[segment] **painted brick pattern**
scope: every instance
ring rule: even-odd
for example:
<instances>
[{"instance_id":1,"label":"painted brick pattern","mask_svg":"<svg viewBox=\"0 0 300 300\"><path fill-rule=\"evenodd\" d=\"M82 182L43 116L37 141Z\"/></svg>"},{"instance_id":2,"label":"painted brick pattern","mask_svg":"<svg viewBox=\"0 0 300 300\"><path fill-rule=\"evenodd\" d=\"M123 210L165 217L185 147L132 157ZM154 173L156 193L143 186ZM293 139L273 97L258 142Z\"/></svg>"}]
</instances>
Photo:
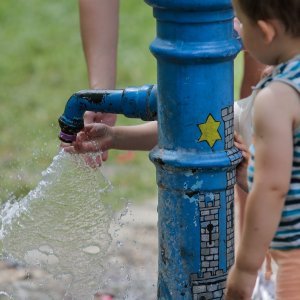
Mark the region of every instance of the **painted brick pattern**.
<instances>
[{"instance_id":1,"label":"painted brick pattern","mask_svg":"<svg viewBox=\"0 0 300 300\"><path fill-rule=\"evenodd\" d=\"M232 148L234 144L234 117L233 106L230 106L225 108L221 111L223 122L224 120L225 139L225 150Z\"/></svg>"}]
</instances>

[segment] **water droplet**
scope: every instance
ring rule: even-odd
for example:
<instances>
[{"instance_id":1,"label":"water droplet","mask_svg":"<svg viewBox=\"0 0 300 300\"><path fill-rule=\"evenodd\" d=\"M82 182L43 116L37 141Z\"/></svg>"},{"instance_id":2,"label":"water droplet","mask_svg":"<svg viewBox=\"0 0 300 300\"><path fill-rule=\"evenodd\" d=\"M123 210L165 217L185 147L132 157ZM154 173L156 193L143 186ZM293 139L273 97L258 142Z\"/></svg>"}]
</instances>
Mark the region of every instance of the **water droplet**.
<instances>
[{"instance_id":1,"label":"water droplet","mask_svg":"<svg viewBox=\"0 0 300 300\"><path fill-rule=\"evenodd\" d=\"M98 254L100 252L100 248L97 246L89 246L85 248L84 247L83 252L90 254Z\"/></svg>"}]
</instances>

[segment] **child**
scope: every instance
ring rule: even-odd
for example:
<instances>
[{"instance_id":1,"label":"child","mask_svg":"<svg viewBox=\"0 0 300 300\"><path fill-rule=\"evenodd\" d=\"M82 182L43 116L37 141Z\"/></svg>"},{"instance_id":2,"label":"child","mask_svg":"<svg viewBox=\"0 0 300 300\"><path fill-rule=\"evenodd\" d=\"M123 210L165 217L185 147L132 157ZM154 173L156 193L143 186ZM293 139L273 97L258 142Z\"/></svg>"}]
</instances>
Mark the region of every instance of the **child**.
<instances>
[{"instance_id":1,"label":"child","mask_svg":"<svg viewBox=\"0 0 300 300\"><path fill-rule=\"evenodd\" d=\"M250 148L251 155L250 160L249 173L250 193L247 200L243 232L237 253L235 264L230 271L227 282L226 300L250 299L258 272L268 249L278 266L276 300L293 300L299 299L300 291L300 197L300 166L299 162L300 152L300 23L300 0L232 0L238 18L243 26L242 36L245 46L252 55L264 64L277 65L271 75L265 78L258 84L257 89L254 93L253 130L253 144Z\"/></svg>"}]
</instances>

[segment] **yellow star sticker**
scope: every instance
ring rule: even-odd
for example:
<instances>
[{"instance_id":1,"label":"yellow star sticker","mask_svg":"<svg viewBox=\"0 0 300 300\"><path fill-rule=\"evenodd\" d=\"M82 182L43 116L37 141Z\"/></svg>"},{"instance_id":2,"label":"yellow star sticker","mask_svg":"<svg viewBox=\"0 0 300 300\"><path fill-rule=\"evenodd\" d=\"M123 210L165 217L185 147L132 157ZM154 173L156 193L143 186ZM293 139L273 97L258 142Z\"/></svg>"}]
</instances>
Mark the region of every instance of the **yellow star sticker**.
<instances>
[{"instance_id":1,"label":"yellow star sticker","mask_svg":"<svg viewBox=\"0 0 300 300\"><path fill-rule=\"evenodd\" d=\"M212 116L210 113L205 123L199 124L198 125L199 128L202 134L201 135L199 139L200 143L202 141L206 141L209 145L212 148L217 140L221 140L222 139L218 131L219 125L220 127L220 122L216 121Z\"/></svg>"}]
</instances>

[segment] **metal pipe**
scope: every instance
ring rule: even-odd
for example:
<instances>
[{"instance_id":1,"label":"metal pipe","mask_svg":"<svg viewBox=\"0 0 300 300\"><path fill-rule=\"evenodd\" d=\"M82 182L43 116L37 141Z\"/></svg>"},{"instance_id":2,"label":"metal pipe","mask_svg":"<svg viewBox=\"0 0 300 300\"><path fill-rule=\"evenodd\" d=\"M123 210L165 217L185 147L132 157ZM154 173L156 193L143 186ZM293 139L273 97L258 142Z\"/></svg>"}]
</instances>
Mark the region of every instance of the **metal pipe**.
<instances>
[{"instance_id":1,"label":"metal pipe","mask_svg":"<svg viewBox=\"0 0 300 300\"><path fill-rule=\"evenodd\" d=\"M130 87L123 90L82 90L72 95L66 104L63 115L59 119L59 123L61 130L59 137L63 142L70 143L76 139L76 134L84 127L83 118L85 111L89 111L122 114L131 118L139 118L143 120L156 120L157 112L157 101L156 86L152 85L145 85L140 87Z\"/></svg>"}]
</instances>

